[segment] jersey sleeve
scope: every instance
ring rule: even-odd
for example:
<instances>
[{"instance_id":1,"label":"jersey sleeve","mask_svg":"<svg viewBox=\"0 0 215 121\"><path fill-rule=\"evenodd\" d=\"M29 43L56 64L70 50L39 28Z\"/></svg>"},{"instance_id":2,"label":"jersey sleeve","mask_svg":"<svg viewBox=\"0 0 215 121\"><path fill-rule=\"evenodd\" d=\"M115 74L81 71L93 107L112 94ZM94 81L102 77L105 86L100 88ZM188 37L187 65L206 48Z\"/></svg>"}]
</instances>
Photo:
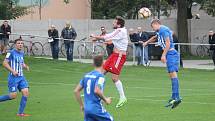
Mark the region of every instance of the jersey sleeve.
<instances>
[{"instance_id":1,"label":"jersey sleeve","mask_svg":"<svg viewBox=\"0 0 215 121\"><path fill-rule=\"evenodd\" d=\"M98 86L102 91L104 87L105 78L103 77L99 77L97 81L96 82L96 86Z\"/></svg>"},{"instance_id":2,"label":"jersey sleeve","mask_svg":"<svg viewBox=\"0 0 215 121\"><path fill-rule=\"evenodd\" d=\"M5 61L6 59L9 63L12 59L12 53L10 52L8 52L5 58Z\"/></svg>"},{"instance_id":3,"label":"jersey sleeve","mask_svg":"<svg viewBox=\"0 0 215 121\"><path fill-rule=\"evenodd\" d=\"M84 79L82 78L79 83L83 88L84 86Z\"/></svg>"},{"instance_id":4,"label":"jersey sleeve","mask_svg":"<svg viewBox=\"0 0 215 121\"><path fill-rule=\"evenodd\" d=\"M162 35L165 41L166 41L166 40L169 36L169 39L171 35L170 32L166 31L163 31Z\"/></svg>"},{"instance_id":5,"label":"jersey sleeve","mask_svg":"<svg viewBox=\"0 0 215 121\"><path fill-rule=\"evenodd\" d=\"M112 40L116 40L120 38L120 35L119 34L121 30L117 29L115 30L111 33L105 35L104 37L105 41Z\"/></svg>"}]
</instances>

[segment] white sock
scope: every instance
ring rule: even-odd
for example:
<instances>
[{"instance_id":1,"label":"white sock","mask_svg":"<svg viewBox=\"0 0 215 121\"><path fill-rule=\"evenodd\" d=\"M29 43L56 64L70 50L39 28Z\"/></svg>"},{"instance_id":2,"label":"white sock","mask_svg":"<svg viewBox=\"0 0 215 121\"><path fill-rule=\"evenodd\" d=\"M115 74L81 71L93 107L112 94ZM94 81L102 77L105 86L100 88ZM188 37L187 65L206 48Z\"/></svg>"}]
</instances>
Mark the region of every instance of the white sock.
<instances>
[{"instance_id":1,"label":"white sock","mask_svg":"<svg viewBox=\"0 0 215 121\"><path fill-rule=\"evenodd\" d=\"M121 99L125 98L124 89L123 91L123 86L120 80L119 79L116 83L115 81L115 84L120 96L120 100Z\"/></svg>"}]
</instances>

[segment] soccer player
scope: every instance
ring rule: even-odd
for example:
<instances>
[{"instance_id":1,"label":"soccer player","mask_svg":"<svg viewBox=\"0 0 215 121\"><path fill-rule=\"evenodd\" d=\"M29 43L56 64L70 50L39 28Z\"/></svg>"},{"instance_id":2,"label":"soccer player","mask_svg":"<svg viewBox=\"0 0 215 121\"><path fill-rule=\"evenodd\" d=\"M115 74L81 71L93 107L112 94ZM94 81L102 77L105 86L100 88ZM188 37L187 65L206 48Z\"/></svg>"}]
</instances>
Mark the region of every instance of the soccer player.
<instances>
[{"instance_id":1,"label":"soccer player","mask_svg":"<svg viewBox=\"0 0 215 121\"><path fill-rule=\"evenodd\" d=\"M165 106L167 107L171 106L172 109L178 106L181 102L182 101L179 95L179 81L177 75L179 63L179 55L177 51L175 50L173 40L172 33L170 29L167 26L161 25L161 23L159 19L153 19L151 23L151 28L152 26L153 30L157 32L157 34L144 43L142 44L145 46L149 43L154 42L157 40L158 40L158 44L163 50L162 56L161 57L161 61L162 63L166 63L168 72L172 82L172 96L167 105Z\"/></svg>"},{"instance_id":2,"label":"soccer player","mask_svg":"<svg viewBox=\"0 0 215 121\"><path fill-rule=\"evenodd\" d=\"M17 90L21 91L22 93L22 98L21 98L19 110L17 116L23 116L21 117L30 116L30 115L24 113L24 110L26 106L27 100L29 94L28 87L28 83L23 74L23 68L27 69L29 72L29 68L24 62L24 53L22 52L23 46L23 42L21 38L15 40L15 49L14 49L7 53L5 60L3 62L3 66L9 71L8 82L9 94L7 95L0 96L0 102L1 102L14 99L17 97Z\"/></svg>"},{"instance_id":3,"label":"soccer player","mask_svg":"<svg viewBox=\"0 0 215 121\"><path fill-rule=\"evenodd\" d=\"M103 93L104 88L105 84L105 80L104 75L103 76L104 71L102 67L103 61L103 56L95 56L93 60L95 70L90 72L86 74L74 90L75 96L80 105L81 111L84 111L84 121L113 121L113 119L111 115L105 110L102 104L102 100L103 101L107 104L110 104L111 102L111 98L109 97L105 97ZM84 105L81 98L80 93L83 89L84 91Z\"/></svg>"},{"instance_id":4,"label":"soccer player","mask_svg":"<svg viewBox=\"0 0 215 121\"><path fill-rule=\"evenodd\" d=\"M91 35L93 41L104 39L105 41L112 40L114 47L113 53L108 58L103 66L106 72L105 73L109 72L112 73L112 79L115 84L120 96L119 102L117 103L116 108L118 108L124 105L127 101L126 97L124 93L122 82L119 79L119 75L120 77L121 70L126 60L126 54L128 43L128 37L127 30L124 26L125 22L123 18L119 16L117 16L113 22L113 27L115 30L111 33L107 34L104 36L99 36Z\"/></svg>"}]
</instances>

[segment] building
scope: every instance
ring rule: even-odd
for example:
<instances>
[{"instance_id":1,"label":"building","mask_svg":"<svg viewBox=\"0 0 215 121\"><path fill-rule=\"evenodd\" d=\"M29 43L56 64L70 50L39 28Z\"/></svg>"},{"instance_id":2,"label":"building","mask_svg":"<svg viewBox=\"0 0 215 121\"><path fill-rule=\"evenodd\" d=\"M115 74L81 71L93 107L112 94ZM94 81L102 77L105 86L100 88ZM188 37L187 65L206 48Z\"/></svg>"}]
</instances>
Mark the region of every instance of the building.
<instances>
[{"instance_id":1,"label":"building","mask_svg":"<svg viewBox=\"0 0 215 121\"><path fill-rule=\"evenodd\" d=\"M30 14L20 17L19 20L40 20L57 19L90 19L91 17L91 9L90 0L68 0L71 2L68 4L64 3L64 0L20 0L19 4L22 5L27 6L31 6L30 9Z\"/></svg>"}]
</instances>

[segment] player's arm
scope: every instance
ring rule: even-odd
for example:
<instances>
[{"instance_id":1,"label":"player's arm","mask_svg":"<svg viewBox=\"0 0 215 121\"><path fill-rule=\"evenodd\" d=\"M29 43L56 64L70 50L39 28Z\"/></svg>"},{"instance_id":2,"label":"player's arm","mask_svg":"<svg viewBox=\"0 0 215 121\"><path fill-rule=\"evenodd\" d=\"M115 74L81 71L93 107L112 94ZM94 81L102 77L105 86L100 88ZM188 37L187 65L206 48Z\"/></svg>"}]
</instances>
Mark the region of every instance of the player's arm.
<instances>
[{"instance_id":1,"label":"player's arm","mask_svg":"<svg viewBox=\"0 0 215 121\"><path fill-rule=\"evenodd\" d=\"M94 93L102 99L106 104L110 104L111 102L111 98L109 97L105 97L102 90L104 85L104 81L105 81L104 77L99 77L99 78L96 83L94 91Z\"/></svg>"},{"instance_id":2,"label":"player's arm","mask_svg":"<svg viewBox=\"0 0 215 121\"><path fill-rule=\"evenodd\" d=\"M30 71L30 69L28 65L24 63L23 62L23 66L22 64L23 68L24 68L28 71Z\"/></svg>"},{"instance_id":3,"label":"player's arm","mask_svg":"<svg viewBox=\"0 0 215 121\"><path fill-rule=\"evenodd\" d=\"M75 97L78 102L80 106L82 112L84 109L84 107L83 102L81 98L80 93L82 91L83 87L79 84L78 84L75 89L74 91Z\"/></svg>"},{"instance_id":4,"label":"player's arm","mask_svg":"<svg viewBox=\"0 0 215 121\"><path fill-rule=\"evenodd\" d=\"M95 42L95 40L104 39L106 41L114 40L115 38L115 40L119 38L118 35L119 34L121 30L116 30L111 33L107 34L103 36L99 36L91 35L91 36Z\"/></svg>"},{"instance_id":5,"label":"player's arm","mask_svg":"<svg viewBox=\"0 0 215 121\"><path fill-rule=\"evenodd\" d=\"M110 104L111 102L111 98L109 97L105 97L102 91L99 86L95 86L95 88L94 93L102 99L106 104Z\"/></svg>"},{"instance_id":6,"label":"player's arm","mask_svg":"<svg viewBox=\"0 0 215 121\"><path fill-rule=\"evenodd\" d=\"M150 39L143 43L144 46L146 46L150 43L154 43L156 41L157 37L157 35L153 36L150 38Z\"/></svg>"},{"instance_id":7,"label":"player's arm","mask_svg":"<svg viewBox=\"0 0 215 121\"><path fill-rule=\"evenodd\" d=\"M5 60L3 62L3 67L4 67L9 71L15 76L18 76L18 72L17 72L11 68L9 62L10 62L11 54L12 53L7 53Z\"/></svg>"},{"instance_id":8,"label":"player's arm","mask_svg":"<svg viewBox=\"0 0 215 121\"><path fill-rule=\"evenodd\" d=\"M170 48L170 39L171 38L167 37L165 39L165 44L166 46L163 50L163 52L161 58L161 62L166 63L166 55Z\"/></svg>"}]
</instances>

